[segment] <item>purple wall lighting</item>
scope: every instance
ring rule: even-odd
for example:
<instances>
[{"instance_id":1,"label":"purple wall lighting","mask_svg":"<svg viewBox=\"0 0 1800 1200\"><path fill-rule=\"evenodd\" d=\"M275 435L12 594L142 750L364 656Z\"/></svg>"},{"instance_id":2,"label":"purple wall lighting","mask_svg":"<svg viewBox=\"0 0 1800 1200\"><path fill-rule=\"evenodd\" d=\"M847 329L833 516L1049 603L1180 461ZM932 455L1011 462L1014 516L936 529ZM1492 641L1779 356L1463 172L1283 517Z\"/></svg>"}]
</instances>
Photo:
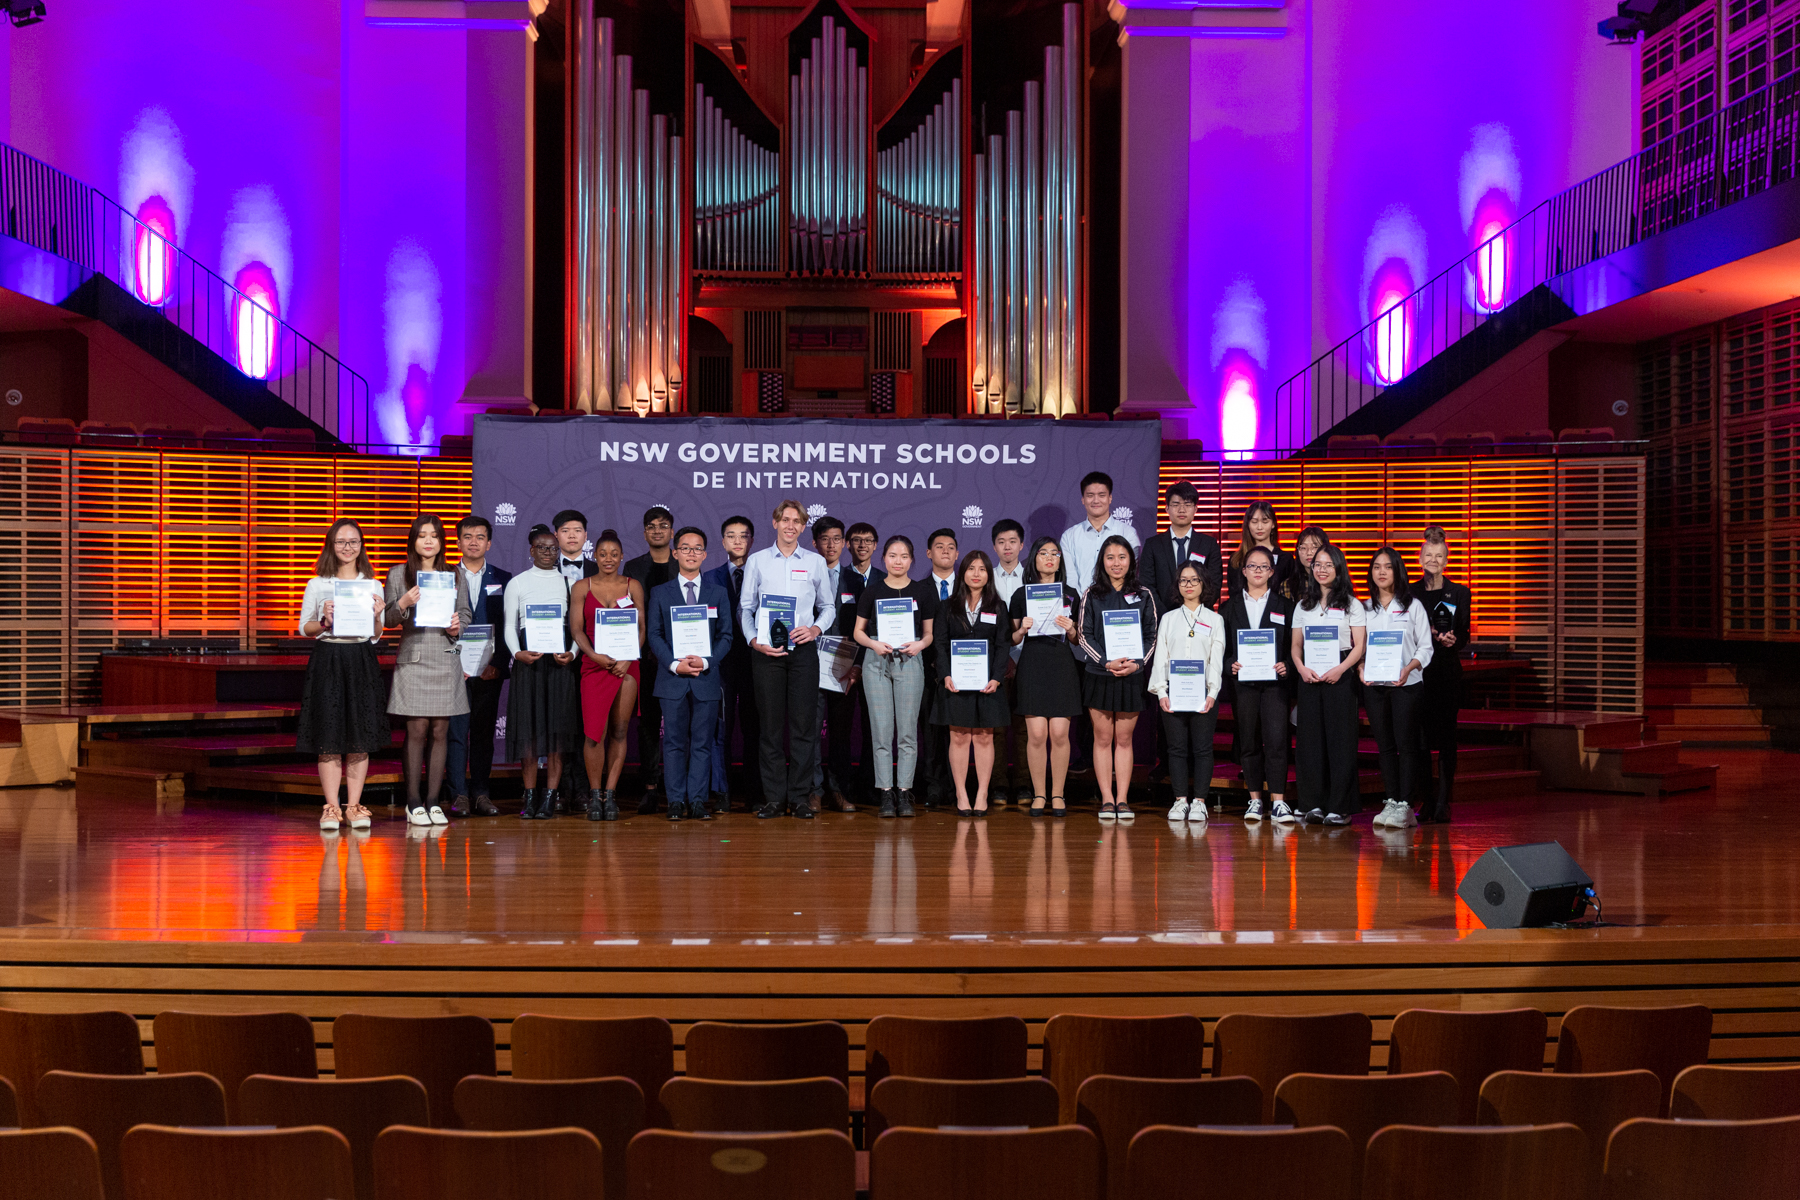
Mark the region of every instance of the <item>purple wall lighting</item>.
<instances>
[{"instance_id":1,"label":"purple wall lighting","mask_svg":"<svg viewBox=\"0 0 1800 1200\"><path fill-rule=\"evenodd\" d=\"M386 268L383 310L383 335L388 381L376 407L382 436L387 442L425 447L435 443L440 432L437 412L432 403L433 376L437 369L444 332L442 286L434 260L417 241L405 237L390 252Z\"/></svg>"},{"instance_id":2,"label":"purple wall lighting","mask_svg":"<svg viewBox=\"0 0 1800 1200\"><path fill-rule=\"evenodd\" d=\"M1373 225L1365 244L1363 282L1367 319L1374 322L1368 333L1368 364L1375 378L1383 384L1394 384L1410 370L1416 319L1409 297L1425 277L1427 260L1425 231L1405 204L1394 204L1385 209Z\"/></svg>"},{"instance_id":3,"label":"purple wall lighting","mask_svg":"<svg viewBox=\"0 0 1800 1200\"><path fill-rule=\"evenodd\" d=\"M141 111L120 142L120 203L125 212L134 215L120 242L129 259L124 265L138 300L159 308L172 298L174 286L175 248L181 241L181 231L192 210L194 173L186 158L181 133L165 110L152 106Z\"/></svg>"},{"instance_id":4,"label":"purple wall lighting","mask_svg":"<svg viewBox=\"0 0 1800 1200\"><path fill-rule=\"evenodd\" d=\"M1460 216L1475 254L1468 280L1468 303L1481 312L1495 312L1506 306L1511 247L1509 238L1501 235L1517 216L1521 191L1521 172L1509 127L1497 122L1478 126L1471 131L1470 145L1462 157L1459 172Z\"/></svg>"},{"instance_id":5,"label":"purple wall lighting","mask_svg":"<svg viewBox=\"0 0 1800 1200\"><path fill-rule=\"evenodd\" d=\"M1241 276L1228 286L1213 313L1211 364L1218 383L1218 443L1229 460L1246 460L1254 456L1259 426L1258 414L1263 376L1269 361L1267 308L1253 281Z\"/></svg>"},{"instance_id":6,"label":"purple wall lighting","mask_svg":"<svg viewBox=\"0 0 1800 1200\"><path fill-rule=\"evenodd\" d=\"M132 281L137 298L147 305L160 307L170 299L173 287L175 266L176 222L173 211L161 195L153 195L138 206L132 238Z\"/></svg>"},{"instance_id":7,"label":"purple wall lighting","mask_svg":"<svg viewBox=\"0 0 1800 1200\"><path fill-rule=\"evenodd\" d=\"M234 276L232 282L238 293L232 300L231 317L234 350L238 366L248 376L260 379L268 378L274 366L275 352L275 319L280 316L280 293L273 270L258 260L245 265Z\"/></svg>"}]
</instances>

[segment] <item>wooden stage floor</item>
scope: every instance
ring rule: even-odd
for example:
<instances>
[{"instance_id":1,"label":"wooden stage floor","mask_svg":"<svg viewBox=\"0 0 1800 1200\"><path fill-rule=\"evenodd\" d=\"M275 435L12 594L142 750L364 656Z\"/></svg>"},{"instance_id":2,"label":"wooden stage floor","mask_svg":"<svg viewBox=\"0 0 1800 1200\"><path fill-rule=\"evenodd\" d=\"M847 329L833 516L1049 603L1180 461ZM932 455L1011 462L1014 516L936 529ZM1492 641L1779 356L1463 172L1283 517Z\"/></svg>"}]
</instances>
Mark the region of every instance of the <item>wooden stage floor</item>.
<instances>
[{"instance_id":1,"label":"wooden stage floor","mask_svg":"<svg viewBox=\"0 0 1800 1200\"><path fill-rule=\"evenodd\" d=\"M33 1008L123 1007L146 1020L161 1008L298 1008L320 1021L322 1045L339 1011L479 1012L504 1025L521 1011L600 1015L664 1013L681 1029L691 1020L835 1018L855 1027L882 1012L1021 1014L1036 1033L1054 1012L1368 1011L1382 1023L1404 1007L1535 1005L1555 1014L1579 1002L1663 1003L1699 999L1720 1011L1714 1058L1747 1062L1800 1057L1800 757L1768 750L1703 750L1688 757L1722 764L1717 789L1661 799L1547 791L1458 807L1455 824L1384 833L1360 820L1349 828L1249 826L1227 813L1200 830L1143 809L1133 825L1103 826L1090 809L1056 822L1006 810L978 822L935 811L908 822L831 814L809 823L733 814L708 823L630 816L615 824L494 818L415 832L380 809L373 835L320 835L313 804L189 799L178 811L62 789L0 791L0 1005ZM1486 932L1454 896L1456 880L1489 846L1558 839L1595 878L1608 928Z\"/></svg>"}]
</instances>

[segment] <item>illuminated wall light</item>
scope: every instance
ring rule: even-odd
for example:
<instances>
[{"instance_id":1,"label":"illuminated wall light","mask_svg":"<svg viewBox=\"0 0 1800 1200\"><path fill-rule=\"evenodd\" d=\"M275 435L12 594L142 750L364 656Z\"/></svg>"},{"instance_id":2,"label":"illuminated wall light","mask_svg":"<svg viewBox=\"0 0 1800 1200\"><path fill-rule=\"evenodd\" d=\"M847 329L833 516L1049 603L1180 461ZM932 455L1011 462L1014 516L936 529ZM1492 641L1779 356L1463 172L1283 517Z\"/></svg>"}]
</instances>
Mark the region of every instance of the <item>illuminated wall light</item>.
<instances>
[{"instance_id":1,"label":"illuminated wall light","mask_svg":"<svg viewBox=\"0 0 1800 1200\"><path fill-rule=\"evenodd\" d=\"M1408 371L1411 350L1412 326L1407 291L1386 290L1377 297L1373 331L1374 367L1377 378L1381 383L1390 385L1402 379Z\"/></svg>"},{"instance_id":2,"label":"illuminated wall light","mask_svg":"<svg viewBox=\"0 0 1800 1200\"><path fill-rule=\"evenodd\" d=\"M1472 128L1469 145L1460 160L1458 186L1459 214L1470 239L1473 264L1467 275L1467 301L1477 312L1492 313L1505 307L1510 273L1510 238L1501 236L1517 217L1521 187L1521 173L1510 130L1502 123L1489 123Z\"/></svg>"},{"instance_id":3,"label":"illuminated wall light","mask_svg":"<svg viewBox=\"0 0 1800 1200\"><path fill-rule=\"evenodd\" d=\"M251 378L267 379L275 365L277 324L280 314L279 295L273 272L262 262L252 262L239 270L233 281L237 294L231 300L231 319L234 351L238 368Z\"/></svg>"},{"instance_id":4,"label":"illuminated wall light","mask_svg":"<svg viewBox=\"0 0 1800 1200\"><path fill-rule=\"evenodd\" d=\"M1479 243L1475 256L1475 305L1485 312L1495 312L1505 307L1508 278L1508 238L1503 224L1496 221L1483 226L1477 236Z\"/></svg>"},{"instance_id":5,"label":"illuminated wall light","mask_svg":"<svg viewBox=\"0 0 1800 1200\"><path fill-rule=\"evenodd\" d=\"M175 272L175 248L177 225L173 211L161 195L152 195L139 206L133 230L132 264L133 268L133 289L138 299L147 305L159 307L169 301L173 291Z\"/></svg>"},{"instance_id":6,"label":"illuminated wall light","mask_svg":"<svg viewBox=\"0 0 1800 1200\"><path fill-rule=\"evenodd\" d=\"M1259 429L1259 377L1270 361L1266 306L1251 279L1241 276L1228 286L1214 310L1210 361L1218 376L1218 432L1227 460L1244 461L1254 457Z\"/></svg>"},{"instance_id":7,"label":"illuminated wall light","mask_svg":"<svg viewBox=\"0 0 1800 1200\"><path fill-rule=\"evenodd\" d=\"M1369 374L1382 386L1396 383L1410 371L1416 333L1417 307L1411 298L1426 270L1426 243L1423 228L1405 205L1397 204L1386 209L1373 225L1365 247L1363 285L1369 322L1365 358Z\"/></svg>"}]
</instances>

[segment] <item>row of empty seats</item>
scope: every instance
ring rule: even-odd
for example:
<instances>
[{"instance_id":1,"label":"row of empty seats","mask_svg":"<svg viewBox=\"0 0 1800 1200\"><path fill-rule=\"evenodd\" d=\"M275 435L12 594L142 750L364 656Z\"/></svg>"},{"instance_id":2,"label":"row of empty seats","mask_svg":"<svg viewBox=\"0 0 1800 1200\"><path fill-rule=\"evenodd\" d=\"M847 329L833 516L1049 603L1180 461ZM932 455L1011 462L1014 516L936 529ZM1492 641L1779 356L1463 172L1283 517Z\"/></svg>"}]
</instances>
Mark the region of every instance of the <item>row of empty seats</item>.
<instances>
[{"instance_id":1,"label":"row of empty seats","mask_svg":"<svg viewBox=\"0 0 1800 1200\"><path fill-rule=\"evenodd\" d=\"M1613 454L1622 448L1616 433L1611 427L1594 428L1570 428L1556 432L1546 429L1497 434L1490 432L1441 436L1433 434L1403 435L1332 435L1327 439L1326 454L1327 458L1376 459L1436 457L1463 458L1552 452L1565 455Z\"/></svg>"},{"instance_id":2,"label":"row of empty seats","mask_svg":"<svg viewBox=\"0 0 1800 1200\"><path fill-rule=\"evenodd\" d=\"M18 440L24 444L124 448L199 449L230 452L262 451L309 452L325 448L312 428L269 427L256 432L218 428L201 429L153 424L138 426L126 423L85 420L78 425L68 418L25 418L18 420Z\"/></svg>"}]
</instances>

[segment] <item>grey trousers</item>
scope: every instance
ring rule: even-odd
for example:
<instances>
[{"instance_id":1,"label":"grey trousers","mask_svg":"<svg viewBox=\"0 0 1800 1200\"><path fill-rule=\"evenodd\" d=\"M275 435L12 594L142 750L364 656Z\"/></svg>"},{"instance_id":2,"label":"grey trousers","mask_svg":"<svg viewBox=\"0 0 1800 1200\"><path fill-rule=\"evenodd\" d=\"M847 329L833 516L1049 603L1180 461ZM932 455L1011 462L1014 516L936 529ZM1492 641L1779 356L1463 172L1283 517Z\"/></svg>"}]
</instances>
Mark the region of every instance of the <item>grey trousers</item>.
<instances>
[{"instance_id":1,"label":"grey trousers","mask_svg":"<svg viewBox=\"0 0 1800 1200\"><path fill-rule=\"evenodd\" d=\"M923 665L919 656L894 661L868 652L863 658L862 685L868 706L876 788L911 789L918 756L918 719L924 688Z\"/></svg>"}]
</instances>

